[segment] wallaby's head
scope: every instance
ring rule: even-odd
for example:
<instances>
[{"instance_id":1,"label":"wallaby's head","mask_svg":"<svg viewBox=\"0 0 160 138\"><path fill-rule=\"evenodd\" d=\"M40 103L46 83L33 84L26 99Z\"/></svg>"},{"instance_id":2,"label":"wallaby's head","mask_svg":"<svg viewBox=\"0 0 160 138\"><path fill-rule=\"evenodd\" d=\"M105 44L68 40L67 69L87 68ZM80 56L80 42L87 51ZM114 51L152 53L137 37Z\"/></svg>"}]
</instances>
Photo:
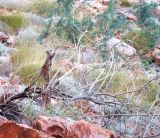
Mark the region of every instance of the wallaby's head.
<instances>
[{"instance_id":1,"label":"wallaby's head","mask_svg":"<svg viewBox=\"0 0 160 138\"><path fill-rule=\"evenodd\" d=\"M55 53L56 52L52 50L49 50L45 51L47 55L47 57L51 59L52 58L54 57Z\"/></svg>"}]
</instances>

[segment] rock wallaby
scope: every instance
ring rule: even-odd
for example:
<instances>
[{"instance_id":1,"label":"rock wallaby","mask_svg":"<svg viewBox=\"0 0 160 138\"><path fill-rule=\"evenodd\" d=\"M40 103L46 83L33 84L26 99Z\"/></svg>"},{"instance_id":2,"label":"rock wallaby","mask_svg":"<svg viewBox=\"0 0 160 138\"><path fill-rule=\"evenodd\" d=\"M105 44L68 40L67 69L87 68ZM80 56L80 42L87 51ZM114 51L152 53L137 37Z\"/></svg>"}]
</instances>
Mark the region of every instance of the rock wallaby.
<instances>
[{"instance_id":1,"label":"rock wallaby","mask_svg":"<svg viewBox=\"0 0 160 138\"><path fill-rule=\"evenodd\" d=\"M49 51L46 51L47 57L44 64L41 69L40 74L40 76L42 76L44 80L45 80L48 85L49 81L49 73L52 66L52 60L55 55L55 51L51 50L47 50ZM51 93L49 92L44 92L42 95L42 99L43 107L46 108L47 108L51 101Z\"/></svg>"},{"instance_id":2,"label":"rock wallaby","mask_svg":"<svg viewBox=\"0 0 160 138\"><path fill-rule=\"evenodd\" d=\"M51 50L47 50L49 51L46 51L47 57L45 62L41 69L40 73L40 77L41 75L48 84L49 81L49 74L52 64L52 60L55 55L55 51Z\"/></svg>"}]
</instances>

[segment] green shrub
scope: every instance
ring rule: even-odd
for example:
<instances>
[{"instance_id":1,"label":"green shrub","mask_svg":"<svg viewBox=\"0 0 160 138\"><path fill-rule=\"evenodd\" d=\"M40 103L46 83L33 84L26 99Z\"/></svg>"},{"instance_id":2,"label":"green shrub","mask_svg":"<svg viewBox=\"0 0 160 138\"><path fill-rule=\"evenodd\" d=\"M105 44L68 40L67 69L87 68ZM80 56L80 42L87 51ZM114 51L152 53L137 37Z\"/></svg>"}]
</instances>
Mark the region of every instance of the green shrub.
<instances>
[{"instance_id":1,"label":"green shrub","mask_svg":"<svg viewBox=\"0 0 160 138\"><path fill-rule=\"evenodd\" d=\"M132 31L128 33L124 36L124 40L131 45L137 50L138 54L142 55L146 54L146 53L154 48L154 46L152 42L152 38L146 33L142 31Z\"/></svg>"},{"instance_id":2,"label":"green shrub","mask_svg":"<svg viewBox=\"0 0 160 138\"><path fill-rule=\"evenodd\" d=\"M42 109L42 107L36 105L36 103L31 100L30 100L28 104L23 105L23 107L25 107L23 111L24 115L32 121L38 117L40 116L57 117L57 116L65 118L67 117L73 119L77 120L82 119L82 115L81 110L76 107L72 105L68 105L68 106L63 104L62 101L59 100L57 104L53 106L53 105L50 106L46 109Z\"/></svg>"},{"instance_id":3,"label":"green shrub","mask_svg":"<svg viewBox=\"0 0 160 138\"><path fill-rule=\"evenodd\" d=\"M151 103L155 101L157 96L158 94L159 96L159 87L157 83L153 82L151 82L147 87L146 92L144 96L142 101L145 103Z\"/></svg>"},{"instance_id":4,"label":"green shrub","mask_svg":"<svg viewBox=\"0 0 160 138\"><path fill-rule=\"evenodd\" d=\"M131 74L127 74L123 72L117 72L112 76L113 75L109 75L107 78L104 73L103 75L102 75L99 82L98 81L98 86L97 86L100 92L104 93L106 92L112 95L115 95L121 93L133 91L139 88L148 82L148 79L145 77L140 75L136 76L134 76ZM159 86L158 85L156 82L150 82L144 89L135 93L134 94L132 98L133 98L133 101L137 99L137 97L141 96L141 98L139 100L140 103L151 103L155 100L158 93ZM126 96L129 97L133 94L132 93L127 95L122 95L118 98L126 98Z\"/></svg>"},{"instance_id":5,"label":"green shrub","mask_svg":"<svg viewBox=\"0 0 160 138\"><path fill-rule=\"evenodd\" d=\"M4 22L6 24L14 31L15 31L20 28L26 26L27 22L27 20L20 14L15 14L5 15L1 14L0 17L0 21Z\"/></svg>"},{"instance_id":6,"label":"green shrub","mask_svg":"<svg viewBox=\"0 0 160 138\"><path fill-rule=\"evenodd\" d=\"M41 67L39 64L26 64L28 65L23 65L19 67L16 74L20 76L22 79L22 83L28 84L33 82L35 79L37 84L41 84L45 82L44 81L43 78L39 76L39 74Z\"/></svg>"},{"instance_id":7,"label":"green shrub","mask_svg":"<svg viewBox=\"0 0 160 138\"><path fill-rule=\"evenodd\" d=\"M49 0L40 0L33 4L32 8L31 6L32 10L34 10L37 14L49 16L47 15L53 10L54 6L54 4L53 3L48 1Z\"/></svg>"},{"instance_id":8,"label":"green shrub","mask_svg":"<svg viewBox=\"0 0 160 138\"><path fill-rule=\"evenodd\" d=\"M146 39L143 41L146 41L145 44L152 49L154 49L155 45L159 43L158 41L160 40L160 23L158 17L154 14L154 10L158 7L158 4L153 2L149 4L144 2L145 3L143 3L139 6L137 10L138 22L142 29L142 32L139 38L140 40L144 38L143 36L145 36ZM140 37L142 36L143 38Z\"/></svg>"},{"instance_id":9,"label":"green shrub","mask_svg":"<svg viewBox=\"0 0 160 138\"><path fill-rule=\"evenodd\" d=\"M120 6L129 7L130 7L132 6L131 2L130 4L128 0L122 0Z\"/></svg>"},{"instance_id":10,"label":"green shrub","mask_svg":"<svg viewBox=\"0 0 160 138\"><path fill-rule=\"evenodd\" d=\"M119 72L115 73L112 77L112 79L110 75L106 80L104 79L101 81L105 81L104 85L102 86L102 90L110 91L111 94L116 94L121 93L127 91L132 91L134 88L133 81L136 87L137 85L137 87L141 85L145 82L146 82L146 78L142 77L143 76L134 77L131 75L127 76L129 75L122 72L117 73ZM109 85L108 86L106 90L106 85ZM108 84L109 80L111 82Z\"/></svg>"}]
</instances>

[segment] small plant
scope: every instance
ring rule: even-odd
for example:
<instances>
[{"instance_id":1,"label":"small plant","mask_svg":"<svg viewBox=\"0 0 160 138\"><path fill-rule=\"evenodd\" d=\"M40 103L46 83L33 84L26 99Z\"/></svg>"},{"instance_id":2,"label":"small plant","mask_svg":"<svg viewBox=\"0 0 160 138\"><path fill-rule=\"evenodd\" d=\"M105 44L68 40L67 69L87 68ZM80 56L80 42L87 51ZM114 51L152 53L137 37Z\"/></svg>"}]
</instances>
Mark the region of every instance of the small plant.
<instances>
[{"instance_id":1,"label":"small plant","mask_svg":"<svg viewBox=\"0 0 160 138\"><path fill-rule=\"evenodd\" d=\"M158 19L154 14L154 10L158 7L158 4L153 2L149 4L145 3L142 3L138 8L137 14L138 16L138 20L139 18L138 22L142 29L141 29L143 34L146 36L148 41L147 42L149 43L149 47L152 49L154 49L155 45L157 44L160 39L160 23Z\"/></svg>"},{"instance_id":2,"label":"small plant","mask_svg":"<svg viewBox=\"0 0 160 138\"><path fill-rule=\"evenodd\" d=\"M129 7L133 6L132 5L128 0L122 0L120 6Z\"/></svg>"},{"instance_id":3,"label":"small plant","mask_svg":"<svg viewBox=\"0 0 160 138\"><path fill-rule=\"evenodd\" d=\"M151 62L152 64L152 60L153 59L149 58L142 61L142 62L144 66L144 67L147 71L150 67Z\"/></svg>"},{"instance_id":4,"label":"small plant","mask_svg":"<svg viewBox=\"0 0 160 138\"><path fill-rule=\"evenodd\" d=\"M22 79L22 83L29 84L29 83L33 83L34 80L36 80L36 83L39 84L43 84L44 82L43 78L40 77L39 74L41 67L39 64L28 64L26 65L18 67L20 68L18 69L16 74L20 76Z\"/></svg>"},{"instance_id":5,"label":"small plant","mask_svg":"<svg viewBox=\"0 0 160 138\"><path fill-rule=\"evenodd\" d=\"M115 73L112 77L111 79L111 76L109 76L106 78L104 77L100 82L100 84L105 84L101 87L103 92L103 90L106 91L110 91L111 94L116 94L126 91L131 91L133 88L133 83L132 81L134 81L134 83L135 83L137 87L143 84L146 80L147 79L141 76L136 77L138 78L134 77L131 76L133 75L127 76L129 75L122 72L118 73L119 72ZM107 83L110 81L110 82L108 85ZM106 87L107 86L109 87Z\"/></svg>"},{"instance_id":6,"label":"small plant","mask_svg":"<svg viewBox=\"0 0 160 138\"><path fill-rule=\"evenodd\" d=\"M54 106L54 109L51 105L47 110L47 111L42 113L42 115L49 116L56 116L65 117L63 118L68 117L74 119L80 119L82 115L81 111L76 107L72 105L68 106L70 105L66 106L60 102Z\"/></svg>"},{"instance_id":7,"label":"small plant","mask_svg":"<svg viewBox=\"0 0 160 138\"><path fill-rule=\"evenodd\" d=\"M151 36L146 33L145 31L137 30L136 31L132 31L126 34L123 39L128 43L134 47L137 51L137 52L139 55L143 55L147 53L149 53L147 52L153 49L153 45Z\"/></svg>"},{"instance_id":8,"label":"small plant","mask_svg":"<svg viewBox=\"0 0 160 138\"><path fill-rule=\"evenodd\" d=\"M52 11L54 7L54 3L51 2L47 0L40 0L36 2L35 2L31 8L33 9L31 10L33 10L38 14L48 16L48 14Z\"/></svg>"},{"instance_id":9,"label":"small plant","mask_svg":"<svg viewBox=\"0 0 160 138\"><path fill-rule=\"evenodd\" d=\"M20 14L15 14L5 15L1 14L0 17L0 21L4 22L6 24L14 31L15 31L21 28L22 27L26 26L27 24L27 22L25 18Z\"/></svg>"},{"instance_id":10,"label":"small plant","mask_svg":"<svg viewBox=\"0 0 160 138\"><path fill-rule=\"evenodd\" d=\"M143 98L142 99L142 103L144 103L148 104L153 103L156 99L157 95L159 98L159 87L157 83L155 82L153 82L149 84L146 89L146 92Z\"/></svg>"}]
</instances>

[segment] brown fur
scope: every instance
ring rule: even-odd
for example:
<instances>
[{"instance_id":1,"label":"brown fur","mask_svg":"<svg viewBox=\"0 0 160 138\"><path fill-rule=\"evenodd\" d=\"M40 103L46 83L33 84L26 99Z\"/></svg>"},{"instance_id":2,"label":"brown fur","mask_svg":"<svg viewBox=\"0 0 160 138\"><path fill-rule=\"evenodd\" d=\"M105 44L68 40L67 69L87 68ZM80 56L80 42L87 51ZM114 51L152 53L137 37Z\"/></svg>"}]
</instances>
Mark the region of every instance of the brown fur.
<instances>
[{"instance_id":1,"label":"brown fur","mask_svg":"<svg viewBox=\"0 0 160 138\"><path fill-rule=\"evenodd\" d=\"M40 72L40 76L42 76L47 83L48 85L49 81L49 74L52 64L52 60L55 55L55 50L54 52L51 50L47 51L46 50L47 57L45 62L43 66L42 67L41 71ZM51 101L51 96L50 92L46 93L43 93L42 96L42 100L44 108L47 108Z\"/></svg>"},{"instance_id":2,"label":"brown fur","mask_svg":"<svg viewBox=\"0 0 160 138\"><path fill-rule=\"evenodd\" d=\"M49 81L49 74L52 64L52 60L55 55L55 54L56 53L51 50L47 51L46 50L47 57L45 62L43 66L42 67L41 71L40 72L40 77L41 75L48 84Z\"/></svg>"}]
</instances>

